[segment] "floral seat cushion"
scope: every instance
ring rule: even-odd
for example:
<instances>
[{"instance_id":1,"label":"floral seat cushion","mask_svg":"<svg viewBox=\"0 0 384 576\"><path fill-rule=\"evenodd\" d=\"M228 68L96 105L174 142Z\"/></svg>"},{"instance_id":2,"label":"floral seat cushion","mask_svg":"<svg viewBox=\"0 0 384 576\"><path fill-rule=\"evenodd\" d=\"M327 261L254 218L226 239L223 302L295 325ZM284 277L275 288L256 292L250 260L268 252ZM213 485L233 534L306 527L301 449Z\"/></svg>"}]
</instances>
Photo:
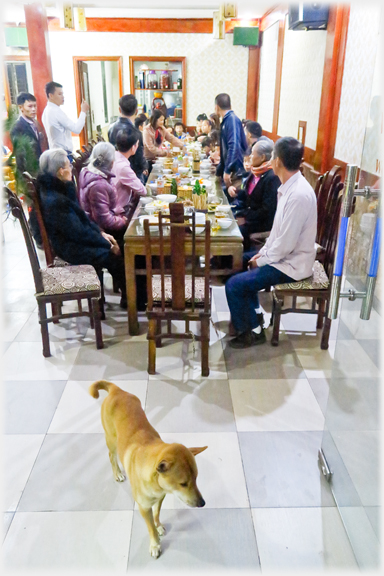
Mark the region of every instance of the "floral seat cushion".
<instances>
[{"instance_id":1,"label":"floral seat cushion","mask_svg":"<svg viewBox=\"0 0 384 576\"><path fill-rule=\"evenodd\" d=\"M328 288L329 284L329 280L323 266L317 259L314 263L312 276L302 280L290 283L280 284L275 286L275 290L290 290L288 289L297 290L309 290L311 289L315 290L324 289Z\"/></svg>"},{"instance_id":2,"label":"floral seat cushion","mask_svg":"<svg viewBox=\"0 0 384 576\"><path fill-rule=\"evenodd\" d=\"M205 280L201 277L195 277L195 305L200 306L204 305L204 294ZM154 304L161 304L161 275L154 275L152 279L152 291ZM185 276L185 300L187 305L191 305L192 301L192 276ZM170 276L165 276L164 290L165 294L165 302L169 304L172 300L172 282Z\"/></svg>"},{"instance_id":3,"label":"floral seat cushion","mask_svg":"<svg viewBox=\"0 0 384 576\"><path fill-rule=\"evenodd\" d=\"M76 266L61 266L44 269L41 269L44 291L41 295L50 295L81 292L96 291L100 291L100 281L93 266L89 265L78 265Z\"/></svg>"}]
</instances>

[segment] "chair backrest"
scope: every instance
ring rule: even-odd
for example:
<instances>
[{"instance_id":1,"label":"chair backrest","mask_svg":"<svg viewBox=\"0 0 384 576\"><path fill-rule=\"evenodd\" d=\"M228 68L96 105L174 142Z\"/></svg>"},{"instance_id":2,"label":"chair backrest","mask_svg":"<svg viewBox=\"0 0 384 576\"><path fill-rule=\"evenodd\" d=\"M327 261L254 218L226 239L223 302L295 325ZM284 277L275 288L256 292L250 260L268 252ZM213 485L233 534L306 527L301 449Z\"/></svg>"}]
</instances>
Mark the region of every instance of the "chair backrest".
<instances>
[{"instance_id":1,"label":"chair backrest","mask_svg":"<svg viewBox=\"0 0 384 576\"><path fill-rule=\"evenodd\" d=\"M341 208L343 197L343 193L339 191L332 208L332 212L329 213L330 224L327 230L327 232L323 239L323 246L325 249L325 253L323 265L329 279L330 279L333 272L333 268L337 243L338 237L340 217Z\"/></svg>"},{"instance_id":2,"label":"chair backrest","mask_svg":"<svg viewBox=\"0 0 384 576\"><path fill-rule=\"evenodd\" d=\"M180 203L170 204L170 218L165 220L163 216L159 214L158 235L157 234L159 250L160 270L154 271L152 257L157 253L154 249L154 237L151 233L151 229L158 224L151 224L148 220L144 220L147 278L148 302L147 306L148 310L153 310L152 277L154 273L160 273L161 281L161 309L165 310L166 305L165 290L165 276L172 276L172 309L183 311L186 307L185 289L186 279L186 273L191 279L191 305L187 308L195 311L196 277L204 276L204 311L208 313L210 304L209 294L210 256L210 223L209 219L203 225L196 224L194 212L191 217L184 217L184 206ZM196 231L196 226L205 226L205 234L199 235L204 244L205 267L203 272L197 268L196 245L197 238ZM170 264L166 258L170 256Z\"/></svg>"},{"instance_id":3,"label":"chair backrest","mask_svg":"<svg viewBox=\"0 0 384 576\"><path fill-rule=\"evenodd\" d=\"M38 191L36 178L32 177L28 172L24 172L23 175L26 180L29 193L32 200L42 240L46 261L47 267L53 264L55 255L48 236L43 218L40 199Z\"/></svg>"},{"instance_id":4,"label":"chair backrest","mask_svg":"<svg viewBox=\"0 0 384 576\"><path fill-rule=\"evenodd\" d=\"M325 230L324 230L327 225L327 221L329 218L329 208L331 204L333 204L338 195L338 186L341 181L341 169L339 166L335 165L330 171L325 173L320 181L321 175L316 186L317 190L317 234L316 241L321 245L323 245L321 241L324 235Z\"/></svg>"},{"instance_id":5,"label":"chair backrest","mask_svg":"<svg viewBox=\"0 0 384 576\"><path fill-rule=\"evenodd\" d=\"M20 222L26 245L33 274L36 292L40 293L44 291L40 269L40 265L35 247L22 205L18 197L8 187L3 187L8 196L8 203L11 209L12 213Z\"/></svg>"}]
</instances>

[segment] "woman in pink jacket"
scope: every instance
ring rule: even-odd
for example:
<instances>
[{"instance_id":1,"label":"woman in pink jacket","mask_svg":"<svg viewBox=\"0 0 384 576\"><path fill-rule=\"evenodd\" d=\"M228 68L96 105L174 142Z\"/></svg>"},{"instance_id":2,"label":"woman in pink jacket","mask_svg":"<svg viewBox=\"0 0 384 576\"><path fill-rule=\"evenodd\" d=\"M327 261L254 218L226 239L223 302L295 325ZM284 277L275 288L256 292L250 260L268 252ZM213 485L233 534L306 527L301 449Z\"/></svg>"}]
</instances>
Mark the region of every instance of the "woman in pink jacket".
<instances>
[{"instance_id":1,"label":"woman in pink jacket","mask_svg":"<svg viewBox=\"0 0 384 576\"><path fill-rule=\"evenodd\" d=\"M128 159L136 153L139 143L139 136L137 131L133 131L129 133L123 130L118 130L116 137L116 146L117 150L115 154L115 161L112 170L115 175L111 182L115 186L117 195L118 203L123 206L126 213L129 209L131 204L136 204L138 196L145 196L147 192L146 188L133 170Z\"/></svg>"},{"instance_id":2,"label":"woman in pink jacket","mask_svg":"<svg viewBox=\"0 0 384 576\"><path fill-rule=\"evenodd\" d=\"M115 149L112 144L105 142L100 142L93 148L89 163L80 173L79 184L79 193L81 206L92 221L96 222L101 229L109 234L113 235L117 241L121 249L123 249L123 238L128 222L123 207L119 204L115 187L112 182L115 175L111 172L115 157Z\"/></svg>"},{"instance_id":3,"label":"woman in pink jacket","mask_svg":"<svg viewBox=\"0 0 384 576\"><path fill-rule=\"evenodd\" d=\"M162 146L166 139L173 146L185 150L184 142L173 135L164 127L165 115L159 110L154 110L151 115L149 122L144 128L143 132L144 154L150 165L150 169L154 160L159 156L167 156L167 149Z\"/></svg>"}]
</instances>

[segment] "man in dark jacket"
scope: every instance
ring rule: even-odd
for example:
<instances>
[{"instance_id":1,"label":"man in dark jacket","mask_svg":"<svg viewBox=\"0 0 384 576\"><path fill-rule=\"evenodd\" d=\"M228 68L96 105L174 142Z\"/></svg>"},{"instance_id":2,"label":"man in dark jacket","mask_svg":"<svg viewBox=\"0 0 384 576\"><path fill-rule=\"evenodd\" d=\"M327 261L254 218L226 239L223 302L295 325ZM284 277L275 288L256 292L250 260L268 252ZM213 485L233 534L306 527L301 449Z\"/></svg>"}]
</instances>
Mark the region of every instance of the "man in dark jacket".
<instances>
[{"instance_id":1,"label":"man in dark jacket","mask_svg":"<svg viewBox=\"0 0 384 576\"><path fill-rule=\"evenodd\" d=\"M237 117L231 109L231 103L229 94L222 93L216 96L215 101L215 112L222 118L220 134L220 162L216 171L216 175L222 177L226 188L235 183L241 176L243 172L243 158L247 148L247 144L241 120Z\"/></svg>"},{"instance_id":2,"label":"man in dark jacket","mask_svg":"<svg viewBox=\"0 0 384 576\"><path fill-rule=\"evenodd\" d=\"M277 205L277 191L281 183L278 177L274 174L271 164L271 160L274 144L272 140L263 139L258 141L253 144L251 156L251 172L241 188L237 193L236 206L237 204L236 216L241 232L244 238L244 251L249 250L249 235L256 232L266 232L271 230ZM233 196L233 187L229 187L229 194Z\"/></svg>"},{"instance_id":3,"label":"man in dark jacket","mask_svg":"<svg viewBox=\"0 0 384 576\"><path fill-rule=\"evenodd\" d=\"M134 95L128 94L121 97L119 103L120 118L110 127L108 134L109 142L115 145L118 132L122 130L129 134L134 131L138 133L139 142L139 146L135 154L130 157L130 164L137 177L145 184L148 174L148 164L144 157L144 150L142 133L135 127L134 123L137 112L137 100Z\"/></svg>"}]
</instances>

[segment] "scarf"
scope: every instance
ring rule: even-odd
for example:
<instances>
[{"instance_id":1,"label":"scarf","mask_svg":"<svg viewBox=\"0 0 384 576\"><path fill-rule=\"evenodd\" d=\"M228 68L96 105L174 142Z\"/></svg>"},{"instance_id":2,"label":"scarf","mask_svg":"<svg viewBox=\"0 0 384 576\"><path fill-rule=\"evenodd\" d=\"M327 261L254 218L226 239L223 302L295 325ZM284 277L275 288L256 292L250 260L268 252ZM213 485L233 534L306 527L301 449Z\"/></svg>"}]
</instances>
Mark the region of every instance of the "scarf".
<instances>
[{"instance_id":1,"label":"scarf","mask_svg":"<svg viewBox=\"0 0 384 576\"><path fill-rule=\"evenodd\" d=\"M157 145L160 145L162 143L163 139L162 134L160 130L161 129L156 129L155 134L155 141Z\"/></svg>"},{"instance_id":2,"label":"scarf","mask_svg":"<svg viewBox=\"0 0 384 576\"><path fill-rule=\"evenodd\" d=\"M266 172L271 169L272 169L271 161L270 160L265 162L264 163L257 167L251 167L251 171L254 175L259 177Z\"/></svg>"}]
</instances>

